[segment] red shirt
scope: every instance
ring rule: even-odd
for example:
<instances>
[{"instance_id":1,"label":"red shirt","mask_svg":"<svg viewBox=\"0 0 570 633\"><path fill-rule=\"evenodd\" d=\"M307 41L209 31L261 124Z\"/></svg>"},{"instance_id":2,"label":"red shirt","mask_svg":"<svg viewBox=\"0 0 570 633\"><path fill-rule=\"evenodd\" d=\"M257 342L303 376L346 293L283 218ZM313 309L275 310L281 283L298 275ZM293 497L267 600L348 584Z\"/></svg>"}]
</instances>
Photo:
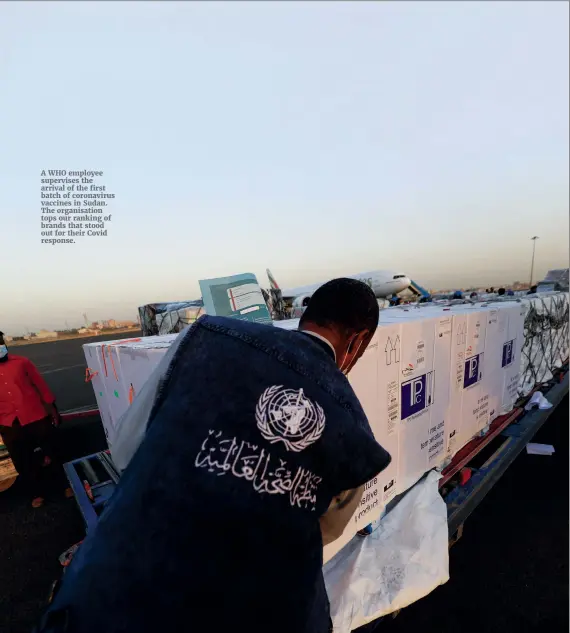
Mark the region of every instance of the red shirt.
<instances>
[{"instance_id":1,"label":"red shirt","mask_svg":"<svg viewBox=\"0 0 570 633\"><path fill-rule=\"evenodd\" d=\"M44 403L51 405L56 399L32 362L26 358L9 354L7 362L0 362L0 426L11 426L16 417L23 426L42 419L48 415Z\"/></svg>"}]
</instances>

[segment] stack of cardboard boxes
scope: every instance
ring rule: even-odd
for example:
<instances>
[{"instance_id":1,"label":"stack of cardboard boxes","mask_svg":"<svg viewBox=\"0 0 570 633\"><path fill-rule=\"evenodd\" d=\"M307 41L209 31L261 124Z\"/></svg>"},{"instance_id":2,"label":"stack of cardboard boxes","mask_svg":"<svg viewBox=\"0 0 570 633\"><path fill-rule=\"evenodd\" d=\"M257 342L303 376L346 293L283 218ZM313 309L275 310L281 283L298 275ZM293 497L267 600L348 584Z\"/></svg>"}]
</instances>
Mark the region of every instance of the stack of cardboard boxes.
<instances>
[{"instance_id":1,"label":"stack of cardboard boxes","mask_svg":"<svg viewBox=\"0 0 570 633\"><path fill-rule=\"evenodd\" d=\"M325 559L332 557L358 530L379 519L389 501L412 486L431 468L441 468L471 439L485 430L494 418L512 408L516 399L520 373L524 322L526 307L524 303L506 302L493 305L476 304L447 307L431 306L391 308L381 311L379 326L370 345L349 375L349 379L363 407L376 438L392 455L391 465L367 485L363 499L342 538L325 549ZM110 447L120 418L177 335L173 334L104 343L91 343L84 346L88 367ZM287 329L296 329L298 321L281 321L274 324Z\"/></svg>"}]
</instances>

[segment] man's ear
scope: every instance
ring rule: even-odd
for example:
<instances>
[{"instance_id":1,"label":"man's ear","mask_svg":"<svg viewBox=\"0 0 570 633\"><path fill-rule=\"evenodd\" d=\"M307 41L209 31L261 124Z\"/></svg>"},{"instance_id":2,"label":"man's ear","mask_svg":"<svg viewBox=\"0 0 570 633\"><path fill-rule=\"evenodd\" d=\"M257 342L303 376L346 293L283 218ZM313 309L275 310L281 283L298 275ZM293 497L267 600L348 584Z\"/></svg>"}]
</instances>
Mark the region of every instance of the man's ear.
<instances>
[{"instance_id":1,"label":"man's ear","mask_svg":"<svg viewBox=\"0 0 570 633\"><path fill-rule=\"evenodd\" d=\"M355 351L365 342L368 335L369 334L367 330L362 330L362 331L354 333L350 335L349 343L347 347L347 353L349 354Z\"/></svg>"}]
</instances>

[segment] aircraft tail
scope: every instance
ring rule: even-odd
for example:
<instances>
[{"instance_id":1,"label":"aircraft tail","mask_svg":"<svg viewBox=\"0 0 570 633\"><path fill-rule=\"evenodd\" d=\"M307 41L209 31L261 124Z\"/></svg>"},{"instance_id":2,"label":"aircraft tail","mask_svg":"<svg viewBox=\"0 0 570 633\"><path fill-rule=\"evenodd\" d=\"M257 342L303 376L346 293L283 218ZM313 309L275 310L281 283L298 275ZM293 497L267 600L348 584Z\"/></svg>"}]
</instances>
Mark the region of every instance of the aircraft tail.
<instances>
[{"instance_id":1,"label":"aircraft tail","mask_svg":"<svg viewBox=\"0 0 570 633\"><path fill-rule=\"evenodd\" d=\"M269 269L265 269L270 283L270 292L272 308L272 318L275 320L280 320L287 319L289 316L287 312L280 287Z\"/></svg>"},{"instance_id":2,"label":"aircraft tail","mask_svg":"<svg viewBox=\"0 0 570 633\"><path fill-rule=\"evenodd\" d=\"M274 277L271 272L270 269L266 269L266 271L270 284L271 289L274 290L280 290L280 288Z\"/></svg>"}]
</instances>

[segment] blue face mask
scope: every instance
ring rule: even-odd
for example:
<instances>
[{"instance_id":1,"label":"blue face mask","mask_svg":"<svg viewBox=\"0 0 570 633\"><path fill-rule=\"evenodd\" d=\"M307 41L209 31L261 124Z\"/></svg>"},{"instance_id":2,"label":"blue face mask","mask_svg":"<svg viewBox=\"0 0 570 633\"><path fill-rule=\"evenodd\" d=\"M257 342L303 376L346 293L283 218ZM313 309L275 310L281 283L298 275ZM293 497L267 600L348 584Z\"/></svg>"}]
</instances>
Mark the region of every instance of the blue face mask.
<instances>
[{"instance_id":1,"label":"blue face mask","mask_svg":"<svg viewBox=\"0 0 570 633\"><path fill-rule=\"evenodd\" d=\"M8 353L8 349L6 345L0 345L0 358L4 358Z\"/></svg>"}]
</instances>

